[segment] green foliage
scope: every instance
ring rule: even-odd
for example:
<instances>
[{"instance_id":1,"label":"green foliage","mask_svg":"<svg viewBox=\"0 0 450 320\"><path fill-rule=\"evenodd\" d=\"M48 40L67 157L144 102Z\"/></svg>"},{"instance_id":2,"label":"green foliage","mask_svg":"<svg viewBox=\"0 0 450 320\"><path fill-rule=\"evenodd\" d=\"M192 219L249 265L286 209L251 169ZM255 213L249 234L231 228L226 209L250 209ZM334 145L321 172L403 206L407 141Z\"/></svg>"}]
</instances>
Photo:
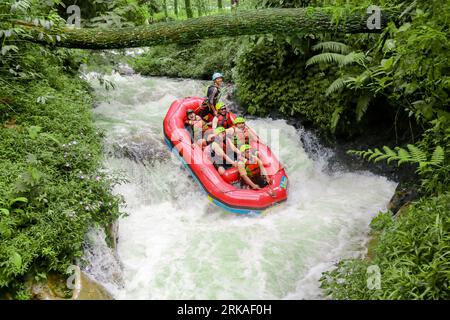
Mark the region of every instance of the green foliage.
<instances>
[{"instance_id":1,"label":"green foliage","mask_svg":"<svg viewBox=\"0 0 450 320\"><path fill-rule=\"evenodd\" d=\"M306 56L309 52L309 48L312 41L311 37L291 36L287 38L268 36L264 37L250 37L239 50L236 59L236 66L233 73L237 88L238 97L241 103L247 107L248 112L262 116L267 114L280 112L288 116L298 116L319 128L324 132L334 131L339 119L346 124L348 120L348 114L342 113L345 102L337 95L338 89L328 95L323 94L331 84L332 79L327 73L335 74L336 68L325 69L320 66L313 66L305 70ZM332 86L340 86L337 82Z\"/></svg>"},{"instance_id":2,"label":"green foliage","mask_svg":"<svg viewBox=\"0 0 450 320\"><path fill-rule=\"evenodd\" d=\"M145 75L195 78L206 79L210 80L213 73L219 71L223 73L228 82L232 77L231 71L234 66L234 58L238 49L239 43L236 39L228 39L218 39L204 40L194 45L177 45L161 46L150 48L148 52L143 55L136 58L132 63L135 70Z\"/></svg>"},{"instance_id":3,"label":"green foliage","mask_svg":"<svg viewBox=\"0 0 450 320\"><path fill-rule=\"evenodd\" d=\"M91 111L91 102L80 80L67 77L59 72L60 84L68 91L55 91L42 81L27 89L29 96L12 106L13 110L2 116L2 123L12 116L15 120L16 127L0 129L0 157L2 164L0 171L0 208L0 288L14 287L25 275L53 271L64 273L69 265L74 263L74 259L81 256L84 235L90 225L95 224L105 226L119 216L118 205L120 200L110 194L112 182L99 168L101 157L101 148L99 136L92 124ZM40 95L43 89L51 91L53 99L44 105L38 103L32 98Z\"/></svg>"},{"instance_id":4,"label":"green foliage","mask_svg":"<svg viewBox=\"0 0 450 320\"><path fill-rule=\"evenodd\" d=\"M405 213L393 220L388 213L382 213L372 221L374 229L381 231L378 242L375 247L375 255L370 261L357 259L345 260L339 262L335 269L325 273L321 280L323 289L334 299L439 299L448 300L450 296L450 194L446 193L439 196L426 199L409 207ZM367 272L369 266L378 266L381 276L381 289L367 287L368 277L372 275Z\"/></svg>"},{"instance_id":5,"label":"green foliage","mask_svg":"<svg viewBox=\"0 0 450 320\"><path fill-rule=\"evenodd\" d=\"M67 267L75 262L82 255L85 234L89 227L95 225L105 227L120 216L118 207L121 199L110 193L115 181L105 174L101 167L102 154L101 136L93 125L91 112L92 101L87 84L80 79L78 69L83 57L80 52L63 49L56 50L15 40L18 33L29 33L26 29L13 24L13 19L34 21L42 27L54 27L59 23L51 6L35 1L9 1L0 3L0 12L5 18L0 21L0 45L2 56L0 63L0 200L0 293L11 292L16 299L29 299L31 294L26 291L25 281L29 278L43 278L48 272L66 273Z\"/></svg>"}]
</instances>

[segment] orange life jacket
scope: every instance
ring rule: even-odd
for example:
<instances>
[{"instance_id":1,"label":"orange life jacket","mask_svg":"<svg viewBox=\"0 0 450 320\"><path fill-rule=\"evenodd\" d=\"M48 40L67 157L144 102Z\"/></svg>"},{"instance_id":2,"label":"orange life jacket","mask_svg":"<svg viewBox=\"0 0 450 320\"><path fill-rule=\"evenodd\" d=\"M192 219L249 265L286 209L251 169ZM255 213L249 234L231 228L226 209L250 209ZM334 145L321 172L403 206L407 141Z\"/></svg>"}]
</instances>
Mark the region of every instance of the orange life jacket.
<instances>
[{"instance_id":1,"label":"orange life jacket","mask_svg":"<svg viewBox=\"0 0 450 320\"><path fill-rule=\"evenodd\" d=\"M261 171L260 172L260 167L258 163L259 162L253 163L248 163L251 162L247 158L244 164L245 164L245 169L248 177L251 178L260 175Z\"/></svg>"}]
</instances>

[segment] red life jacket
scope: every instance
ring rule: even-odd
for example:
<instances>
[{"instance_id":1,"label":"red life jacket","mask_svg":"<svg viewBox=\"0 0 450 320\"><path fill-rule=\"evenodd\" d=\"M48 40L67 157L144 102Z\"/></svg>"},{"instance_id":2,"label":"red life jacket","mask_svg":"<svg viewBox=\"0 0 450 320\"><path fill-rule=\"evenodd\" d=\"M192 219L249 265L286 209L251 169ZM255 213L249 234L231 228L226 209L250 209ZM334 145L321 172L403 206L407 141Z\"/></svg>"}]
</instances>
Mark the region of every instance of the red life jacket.
<instances>
[{"instance_id":1,"label":"red life jacket","mask_svg":"<svg viewBox=\"0 0 450 320\"><path fill-rule=\"evenodd\" d=\"M217 127L224 127L225 129L229 128L233 126L233 122L232 120L229 111L228 113L227 111L226 116L224 116L220 114L217 116L218 120L217 123Z\"/></svg>"},{"instance_id":2,"label":"red life jacket","mask_svg":"<svg viewBox=\"0 0 450 320\"><path fill-rule=\"evenodd\" d=\"M209 122L211 122L213 120L214 116L214 115L210 113L208 114L207 115L203 117L203 120L208 123Z\"/></svg>"},{"instance_id":3,"label":"red life jacket","mask_svg":"<svg viewBox=\"0 0 450 320\"><path fill-rule=\"evenodd\" d=\"M246 159L245 164L245 169L249 178L252 178L261 174L260 168L258 162L254 163L248 163L250 162L249 159Z\"/></svg>"}]
</instances>

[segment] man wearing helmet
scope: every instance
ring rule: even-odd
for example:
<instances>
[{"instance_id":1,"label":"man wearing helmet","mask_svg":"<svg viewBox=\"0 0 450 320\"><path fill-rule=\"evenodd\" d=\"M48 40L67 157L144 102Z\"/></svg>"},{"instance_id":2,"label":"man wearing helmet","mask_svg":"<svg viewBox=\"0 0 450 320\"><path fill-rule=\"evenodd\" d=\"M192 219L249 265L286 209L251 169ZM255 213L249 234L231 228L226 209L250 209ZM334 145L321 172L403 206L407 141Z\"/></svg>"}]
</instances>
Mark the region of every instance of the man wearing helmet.
<instances>
[{"instance_id":1,"label":"man wearing helmet","mask_svg":"<svg viewBox=\"0 0 450 320\"><path fill-rule=\"evenodd\" d=\"M239 157L237 166L239 170L241 185L244 188L260 189L266 185L272 183L266 171L262 162L254 153L249 144L245 144L240 147L241 154Z\"/></svg>"},{"instance_id":2,"label":"man wearing helmet","mask_svg":"<svg viewBox=\"0 0 450 320\"><path fill-rule=\"evenodd\" d=\"M212 123L212 128L215 129L218 127L223 127L226 129L231 128L233 125L233 120L230 112L228 112L226 105L222 102L218 102L216 105L216 109L218 112L217 116L214 117Z\"/></svg>"},{"instance_id":3,"label":"man wearing helmet","mask_svg":"<svg viewBox=\"0 0 450 320\"><path fill-rule=\"evenodd\" d=\"M205 100L202 104L199 115L207 122L212 122L213 117L217 116L216 105L220 97L220 88L222 84L223 80L223 74L217 72L212 75L213 84L208 87Z\"/></svg>"}]
</instances>

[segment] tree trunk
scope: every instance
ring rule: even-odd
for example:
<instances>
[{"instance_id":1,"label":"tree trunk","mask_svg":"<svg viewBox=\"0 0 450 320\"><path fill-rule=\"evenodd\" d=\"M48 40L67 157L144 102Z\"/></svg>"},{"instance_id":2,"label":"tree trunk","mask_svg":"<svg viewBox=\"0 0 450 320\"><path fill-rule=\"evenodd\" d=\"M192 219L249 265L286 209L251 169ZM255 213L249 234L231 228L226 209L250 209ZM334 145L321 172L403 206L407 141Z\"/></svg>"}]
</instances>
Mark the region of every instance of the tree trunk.
<instances>
[{"instance_id":1,"label":"tree trunk","mask_svg":"<svg viewBox=\"0 0 450 320\"><path fill-rule=\"evenodd\" d=\"M218 9L221 10L223 9L223 5L222 0L218 0L217 6L218 4Z\"/></svg>"},{"instance_id":2,"label":"tree trunk","mask_svg":"<svg viewBox=\"0 0 450 320\"><path fill-rule=\"evenodd\" d=\"M178 17L178 0L174 0L174 12L177 17Z\"/></svg>"},{"instance_id":3,"label":"tree trunk","mask_svg":"<svg viewBox=\"0 0 450 320\"><path fill-rule=\"evenodd\" d=\"M196 0L196 4L198 17L202 16L201 0Z\"/></svg>"},{"instance_id":4,"label":"tree trunk","mask_svg":"<svg viewBox=\"0 0 450 320\"><path fill-rule=\"evenodd\" d=\"M367 26L368 15L364 13L352 13L340 18L337 22L332 20L331 13L322 8L291 8L289 9L277 9L245 10L234 15L226 14L208 16L180 21L163 22L144 26L109 29L87 29L66 28L61 35L61 40L55 43L56 46L72 48L97 49L127 48L159 45L175 43L187 43L206 38L215 38L231 36L265 34L271 33L276 34L305 34L329 32L334 33L380 33L386 24L387 15L383 15L381 21L381 28L369 30ZM40 41L37 33L46 31L42 28L29 27L36 30L36 35L33 42L48 43L45 39Z\"/></svg>"},{"instance_id":5,"label":"tree trunk","mask_svg":"<svg viewBox=\"0 0 450 320\"><path fill-rule=\"evenodd\" d=\"M167 22L168 15L167 4L167 0L163 0L163 8L166 20Z\"/></svg>"},{"instance_id":6,"label":"tree trunk","mask_svg":"<svg viewBox=\"0 0 450 320\"><path fill-rule=\"evenodd\" d=\"M193 18L193 14L191 6L191 1L189 0L185 0L185 6L187 18Z\"/></svg>"}]
</instances>

